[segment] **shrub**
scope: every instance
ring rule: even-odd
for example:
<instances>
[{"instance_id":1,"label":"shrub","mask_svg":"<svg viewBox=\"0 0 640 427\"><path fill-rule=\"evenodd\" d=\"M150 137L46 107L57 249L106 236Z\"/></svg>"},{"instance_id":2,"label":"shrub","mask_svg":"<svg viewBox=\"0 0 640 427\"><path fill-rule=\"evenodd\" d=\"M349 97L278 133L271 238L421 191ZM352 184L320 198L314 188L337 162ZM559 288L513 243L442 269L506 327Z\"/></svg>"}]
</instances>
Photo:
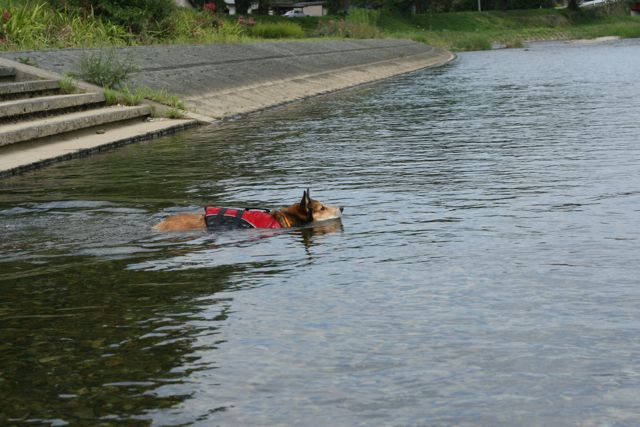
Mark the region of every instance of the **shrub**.
<instances>
[{"instance_id":1,"label":"shrub","mask_svg":"<svg viewBox=\"0 0 640 427\"><path fill-rule=\"evenodd\" d=\"M25 1L18 3L9 3L8 9L3 9L3 16L0 23L0 37L3 41L0 45L0 49L18 49L23 50L75 46L89 47L103 45L120 45L125 44L128 38L124 29L114 24L104 22L91 15L82 17L70 11L57 11L42 1L38 2Z\"/></svg>"},{"instance_id":2,"label":"shrub","mask_svg":"<svg viewBox=\"0 0 640 427\"><path fill-rule=\"evenodd\" d=\"M249 34L254 37L270 39L283 38L301 38L305 36L305 34L301 26L293 22L281 22L275 23L259 23L249 29Z\"/></svg>"},{"instance_id":3,"label":"shrub","mask_svg":"<svg viewBox=\"0 0 640 427\"><path fill-rule=\"evenodd\" d=\"M164 21L172 15L178 8L173 0L49 0L60 10L67 10L72 9L81 11L86 16L91 15L94 13L128 29L135 34L162 32Z\"/></svg>"},{"instance_id":4,"label":"shrub","mask_svg":"<svg viewBox=\"0 0 640 427\"><path fill-rule=\"evenodd\" d=\"M87 81L104 87L117 89L125 83L131 73L137 71L138 67L132 57L128 56L124 58L119 57L115 49L111 48L105 53L102 51L96 51L92 53L82 55L80 59L80 74L83 79Z\"/></svg>"}]
</instances>

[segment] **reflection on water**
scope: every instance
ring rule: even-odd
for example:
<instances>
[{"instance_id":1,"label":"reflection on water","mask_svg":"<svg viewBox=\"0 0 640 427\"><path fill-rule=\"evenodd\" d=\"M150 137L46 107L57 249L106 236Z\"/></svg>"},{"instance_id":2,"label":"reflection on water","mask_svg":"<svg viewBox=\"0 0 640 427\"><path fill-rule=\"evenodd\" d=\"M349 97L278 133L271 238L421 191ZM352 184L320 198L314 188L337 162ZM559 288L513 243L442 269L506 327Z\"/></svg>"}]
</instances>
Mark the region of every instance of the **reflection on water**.
<instances>
[{"instance_id":1,"label":"reflection on water","mask_svg":"<svg viewBox=\"0 0 640 427\"><path fill-rule=\"evenodd\" d=\"M97 424L214 425L415 425L636 425L640 420L637 397L640 390L638 253L640 238L637 222L640 200L638 129L640 44L633 40L598 45L540 44L527 49L462 54L453 64L179 135L56 166L0 182L0 424L91 425ZM342 221L296 230L158 234L150 227L171 213L199 210L204 205L279 207L294 203L307 186L320 201L346 206Z\"/></svg>"}]
</instances>

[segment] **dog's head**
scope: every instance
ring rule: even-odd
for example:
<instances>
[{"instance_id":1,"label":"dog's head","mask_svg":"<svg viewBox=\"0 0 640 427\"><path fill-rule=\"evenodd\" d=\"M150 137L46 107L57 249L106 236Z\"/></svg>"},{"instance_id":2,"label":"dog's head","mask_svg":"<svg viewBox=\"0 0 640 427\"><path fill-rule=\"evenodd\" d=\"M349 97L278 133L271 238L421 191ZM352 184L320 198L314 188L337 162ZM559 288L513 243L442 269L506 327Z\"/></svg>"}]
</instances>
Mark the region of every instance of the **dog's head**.
<instances>
[{"instance_id":1,"label":"dog's head","mask_svg":"<svg viewBox=\"0 0 640 427\"><path fill-rule=\"evenodd\" d=\"M309 190L307 189L303 194L299 207L300 212L304 214L308 222L318 222L341 218L343 209L342 207L325 205L317 200L311 199Z\"/></svg>"}]
</instances>

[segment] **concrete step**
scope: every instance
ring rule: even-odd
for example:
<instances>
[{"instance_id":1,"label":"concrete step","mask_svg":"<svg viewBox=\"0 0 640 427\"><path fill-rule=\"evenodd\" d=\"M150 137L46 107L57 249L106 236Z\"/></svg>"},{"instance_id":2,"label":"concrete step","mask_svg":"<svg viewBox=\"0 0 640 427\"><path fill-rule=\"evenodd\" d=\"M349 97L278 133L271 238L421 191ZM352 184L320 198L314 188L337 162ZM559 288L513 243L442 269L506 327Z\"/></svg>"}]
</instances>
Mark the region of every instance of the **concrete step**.
<instances>
[{"instance_id":1,"label":"concrete step","mask_svg":"<svg viewBox=\"0 0 640 427\"><path fill-rule=\"evenodd\" d=\"M58 95L42 97L23 99L0 102L0 121L7 119L19 119L22 117L42 113L49 114L54 114L60 110L67 111L84 107L84 109L104 103L104 95L101 93L81 93L77 94Z\"/></svg>"},{"instance_id":2,"label":"concrete step","mask_svg":"<svg viewBox=\"0 0 640 427\"><path fill-rule=\"evenodd\" d=\"M35 80L31 81L14 82L4 83L0 83L0 101L23 98L27 98L54 94L58 92L60 87L60 84L58 80Z\"/></svg>"},{"instance_id":3,"label":"concrete step","mask_svg":"<svg viewBox=\"0 0 640 427\"><path fill-rule=\"evenodd\" d=\"M16 76L16 71L14 68L6 67L0 67L0 82L7 82L14 81L14 80Z\"/></svg>"},{"instance_id":4,"label":"concrete step","mask_svg":"<svg viewBox=\"0 0 640 427\"><path fill-rule=\"evenodd\" d=\"M22 173L57 162L90 155L110 149L144 140L155 138L196 126L197 122L193 120L151 119L151 121L136 120L109 124L100 127L100 133L96 133L96 128L91 128L54 136L39 139L35 141L0 147L0 179Z\"/></svg>"},{"instance_id":5,"label":"concrete step","mask_svg":"<svg viewBox=\"0 0 640 427\"><path fill-rule=\"evenodd\" d=\"M0 125L0 146L3 146L25 141L31 141L36 139L106 124L138 118L142 119L150 114L150 107L144 105L133 107L115 106L86 111L83 111L39 119L35 120L23 121L13 124Z\"/></svg>"}]
</instances>

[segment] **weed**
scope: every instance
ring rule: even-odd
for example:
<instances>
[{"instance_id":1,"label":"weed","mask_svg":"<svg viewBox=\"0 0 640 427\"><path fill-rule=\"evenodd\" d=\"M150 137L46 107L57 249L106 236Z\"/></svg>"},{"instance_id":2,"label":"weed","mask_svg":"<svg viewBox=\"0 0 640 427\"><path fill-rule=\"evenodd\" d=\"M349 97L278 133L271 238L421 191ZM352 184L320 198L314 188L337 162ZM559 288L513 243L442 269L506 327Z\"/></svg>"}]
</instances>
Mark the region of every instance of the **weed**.
<instances>
[{"instance_id":1,"label":"weed","mask_svg":"<svg viewBox=\"0 0 640 427\"><path fill-rule=\"evenodd\" d=\"M77 93L79 90L77 83L75 80L73 75L67 74L59 81L60 92L64 94L70 94Z\"/></svg>"},{"instance_id":2,"label":"weed","mask_svg":"<svg viewBox=\"0 0 640 427\"><path fill-rule=\"evenodd\" d=\"M377 27L366 23L362 23L342 19L338 20L319 21L317 28L313 34L320 37L333 37L356 38L360 39L369 38L378 38L382 36L381 30Z\"/></svg>"},{"instance_id":3,"label":"weed","mask_svg":"<svg viewBox=\"0 0 640 427\"><path fill-rule=\"evenodd\" d=\"M186 109L183 101L177 96L170 93L165 89L155 90L145 86L138 88L143 98L147 99L175 108L184 110Z\"/></svg>"},{"instance_id":4,"label":"weed","mask_svg":"<svg viewBox=\"0 0 640 427\"><path fill-rule=\"evenodd\" d=\"M16 58L17 62L18 62L25 65L33 66L37 66L37 61L30 57L23 57L21 56Z\"/></svg>"},{"instance_id":5,"label":"weed","mask_svg":"<svg viewBox=\"0 0 640 427\"><path fill-rule=\"evenodd\" d=\"M259 23L249 29L249 33L252 37L269 39L284 38L301 38L305 36L305 34L301 26L293 22L285 22L277 23Z\"/></svg>"},{"instance_id":6,"label":"weed","mask_svg":"<svg viewBox=\"0 0 640 427\"><path fill-rule=\"evenodd\" d=\"M91 15L85 17L74 14L67 10L59 12L44 1L25 1L8 2L6 11L8 19L3 22L0 34L0 50L22 50L67 47L86 47L106 45L122 45L127 43L129 37L123 27L103 21Z\"/></svg>"},{"instance_id":7,"label":"weed","mask_svg":"<svg viewBox=\"0 0 640 427\"><path fill-rule=\"evenodd\" d=\"M90 53L81 55L79 67L81 75L85 80L100 86L116 89L123 86L130 74L138 70L138 68L133 59L130 55L124 58L120 57L114 48L110 48L106 53L102 51L97 51Z\"/></svg>"},{"instance_id":8,"label":"weed","mask_svg":"<svg viewBox=\"0 0 640 427\"><path fill-rule=\"evenodd\" d=\"M105 101L107 105L116 105L120 103L120 98L118 92L114 90L105 87L104 91Z\"/></svg>"},{"instance_id":9,"label":"weed","mask_svg":"<svg viewBox=\"0 0 640 427\"><path fill-rule=\"evenodd\" d=\"M184 118L184 113L180 110L176 108L170 108L166 113L167 117L173 119L180 119Z\"/></svg>"},{"instance_id":10,"label":"weed","mask_svg":"<svg viewBox=\"0 0 640 427\"><path fill-rule=\"evenodd\" d=\"M120 99L123 104L129 106L135 106L140 104L144 99L143 91L139 90L134 90L127 86L122 88L121 95Z\"/></svg>"}]
</instances>

